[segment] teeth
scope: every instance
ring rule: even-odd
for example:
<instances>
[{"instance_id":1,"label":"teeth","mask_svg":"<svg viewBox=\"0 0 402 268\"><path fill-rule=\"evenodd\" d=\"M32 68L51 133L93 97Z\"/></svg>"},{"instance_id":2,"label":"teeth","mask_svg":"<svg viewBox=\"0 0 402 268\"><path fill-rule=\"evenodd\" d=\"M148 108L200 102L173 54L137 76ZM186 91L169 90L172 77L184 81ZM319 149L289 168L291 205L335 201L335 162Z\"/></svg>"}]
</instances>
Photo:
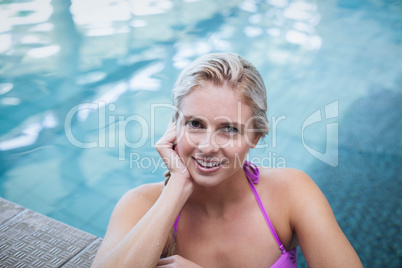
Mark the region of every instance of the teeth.
<instances>
[{"instance_id":1,"label":"teeth","mask_svg":"<svg viewBox=\"0 0 402 268\"><path fill-rule=\"evenodd\" d=\"M203 166L206 167L210 168L213 167L220 165L220 162L215 162L211 163L205 162L201 160L197 160L198 163Z\"/></svg>"}]
</instances>

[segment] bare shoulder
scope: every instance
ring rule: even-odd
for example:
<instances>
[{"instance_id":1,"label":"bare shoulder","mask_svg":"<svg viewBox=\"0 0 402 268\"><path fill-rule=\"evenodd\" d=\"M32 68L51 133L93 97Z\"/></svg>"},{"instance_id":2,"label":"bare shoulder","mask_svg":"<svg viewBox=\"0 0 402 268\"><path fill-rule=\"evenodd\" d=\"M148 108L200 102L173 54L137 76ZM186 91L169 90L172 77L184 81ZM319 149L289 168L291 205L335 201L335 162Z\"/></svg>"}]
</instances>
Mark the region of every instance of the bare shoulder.
<instances>
[{"instance_id":1,"label":"bare shoulder","mask_svg":"<svg viewBox=\"0 0 402 268\"><path fill-rule=\"evenodd\" d=\"M280 168L262 167L258 167L259 171L260 171L260 175L265 176L273 175L276 176L280 176L282 180L283 179L286 177L290 177L288 178L295 177L301 177L308 176L306 173L300 170L292 168Z\"/></svg>"},{"instance_id":2,"label":"bare shoulder","mask_svg":"<svg viewBox=\"0 0 402 268\"><path fill-rule=\"evenodd\" d=\"M157 200L163 190L163 183L153 183L151 184L145 184L130 190L124 194L122 198L119 200L112 213L107 230L101 249L105 251L111 248L119 242L140 219L144 216Z\"/></svg>"},{"instance_id":3,"label":"bare shoulder","mask_svg":"<svg viewBox=\"0 0 402 268\"><path fill-rule=\"evenodd\" d=\"M150 208L156 201L159 197L163 190L164 186L163 182L158 182L160 183L155 183L145 184L132 189L125 193L120 200L118 205L131 205L135 203L138 207L139 204L141 206Z\"/></svg>"},{"instance_id":4,"label":"bare shoulder","mask_svg":"<svg viewBox=\"0 0 402 268\"><path fill-rule=\"evenodd\" d=\"M286 203L286 207L289 213L289 220L292 226L296 227L300 223L304 221L308 214L309 219L316 218L324 219L325 217L329 218L333 217L332 211L324 195L312 178L302 171L290 168L283 169L269 168L262 168L260 171L262 175L261 177L264 181L272 195L275 195L282 203Z\"/></svg>"},{"instance_id":5,"label":"bare shoulder","mask_svg":"<svg viewBox=\"0 0 402 268\"><path fill-rule=\"evenodd\" d=\"M132 189L125 193L126 194L122 197L125 198L133 198L138 196L143 197L149 198L151 199L158 198L162 191L164 186L163 182L157 182L159 183L154 183L144 184L135 188Z\"/></svg>"},{"instance_id":6,"label":"bare shoulder","mask_svg":"<svg viewBox=\"0 0 402 268\"><path fill-rule=\"evenodd\" d=\"M260 168L260 180L265 191L269 192L271 196L283 206L286 204L286 208L288 209L290 221L295 220L300 216L305 215L306 208L312 211L316 211L317 207L326 207L326 209L332 213L328 203L324 195L312 178L302 171L291 168Z\"/></svg>"},{"instance_id":7,"label":"bare shoulder","mask_svg":"<svg viewBox=\"0 0 402 268\"><path fill-rule=\"evenodd\" d=\"M121 228L122 224L126 224L129 229L137 222L142 218L158 199L163 190L163 183L152 183L150 184L145 184L130 190L124 194L122 198L118 202L114 209L110 220L108 230L112 227L117 223Z\"/></svg>"},{"instance_id":8,"label":"bare shoulder","mask_svg":"<svg viewBox=\"0 0 402 268\"><path fill-rule=\"evenodd\" d=\"M268 184L272 187L289 191L298 191L302 188L305 190L312 189L316 189L317 187L313 180L304 172L300 170L292 168L275 168L259 167L261 183Z\"/></svg>"},{"instance_id":9,"label":"bare shoulder","mask_svg":"<svg viewBox=\"0 0 402 268\"><path fill-rule=\"evenodd\" d=\"M324 195L312 179L305 173L299 170L288 168L284 169L268 168L259 168L261 181L264 185L263 189L271 194L273 202L281 205L276 211L282 212L285 211L284 215L286 220L291 229L296 235L302 251L309 267L362 267L360 260L353 248L340 228L337 222L330 206ZM279 235L287 233L282 229L281 224L277 224L276 228Z\"/></svg>"},{"instance_id":10,"label":"bare shoulder","mask_svg":"<svg viewBox=\"0 0 402 268\"><path fill-rule=\"evenodd\" d=\"M110 219L106 234L95 258L94 263L95 263L113 249L129 232L147 212L153 205L159 197L163 190L163 182L159 183L154 183L142 185L126 192L118 202L113 211Z\"/></svg>"}]
</instances>

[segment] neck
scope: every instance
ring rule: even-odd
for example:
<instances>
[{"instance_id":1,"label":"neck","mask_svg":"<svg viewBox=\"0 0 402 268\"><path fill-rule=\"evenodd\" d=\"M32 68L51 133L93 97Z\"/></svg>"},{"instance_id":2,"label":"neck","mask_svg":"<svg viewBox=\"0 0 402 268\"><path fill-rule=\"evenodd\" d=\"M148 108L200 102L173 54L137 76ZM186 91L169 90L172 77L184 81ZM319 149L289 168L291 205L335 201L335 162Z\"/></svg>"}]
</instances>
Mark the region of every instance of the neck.
<instances>
[{"instance_id":1,"label":"neck","mask_svg":"<svg viewBox=\"0 0 402 268\"><path fill-rule=\"evenodd\" d=\"M249 196L246 194L250 191L247 178L243 171L238 174L233 176L220 184L213 187L204 187L199 185L195 185L194 191L188 200L187 205L191 207L191 209L203 214L208 217L221 218L233 212L233 210L237 210L242 201Z\"/></svg>"}]
</instances>

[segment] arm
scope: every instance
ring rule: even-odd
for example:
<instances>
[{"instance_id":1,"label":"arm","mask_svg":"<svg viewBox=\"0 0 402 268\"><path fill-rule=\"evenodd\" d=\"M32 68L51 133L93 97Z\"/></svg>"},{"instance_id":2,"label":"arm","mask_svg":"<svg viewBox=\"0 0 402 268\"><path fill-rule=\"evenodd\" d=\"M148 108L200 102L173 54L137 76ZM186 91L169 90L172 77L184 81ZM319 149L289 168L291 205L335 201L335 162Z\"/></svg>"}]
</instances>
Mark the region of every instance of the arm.
<instances>
[{"instance_id":1,"label":"arm","mask_svg":"<svg viewBox=\"0 0 402 268\"><path fill-rule=\"evenodd\" d=\"M157 144L157 149L171 172L171 178L167 186L161 191L162 186L152 185L143 186L133 190L126 194L118 203L113 213L103 242L91 267L155 267L167 240L175 219L181 209L184 205L193 190L193 185L187 170L180 160L176 152L172 151L173 143L176 137L176 129L174 125L170 125L165 134Z\"/></svg>"},{"instance_id":2,"label":"arm","mask_svg":"<svg viewBox=\"0 0 402 268\"><path fill-rule=\"evenodd\" d=\"M296 233L301 249L309 267L362 267L360 260L355 251L340 228L336 220L329 204L321 191L308 175L300 171L292 170L291 173L292 181L289 187L290 204L290 223L292 228Z\"/></svg>"},{"instance_id":3,"label":"arm","mask_svg":"<svg viewBox=\"0 0 402 268\"><path fill-rule=\"evenodd\" d=\"M170 231L175 219L184 203L187 195L182 188L182 194L178 194L177 187L171 187L174 183L169 183L155 203L144 215L144 210L146 210L151 199L149 197L151 194L144 191L144 187L136 189L128 193L120 200L113 213L110 221L106 235L94 261L93 267L155 267L158 261L169 235ZM155 187L151 185L147 187Z\"/></svg>"}]
</instances>

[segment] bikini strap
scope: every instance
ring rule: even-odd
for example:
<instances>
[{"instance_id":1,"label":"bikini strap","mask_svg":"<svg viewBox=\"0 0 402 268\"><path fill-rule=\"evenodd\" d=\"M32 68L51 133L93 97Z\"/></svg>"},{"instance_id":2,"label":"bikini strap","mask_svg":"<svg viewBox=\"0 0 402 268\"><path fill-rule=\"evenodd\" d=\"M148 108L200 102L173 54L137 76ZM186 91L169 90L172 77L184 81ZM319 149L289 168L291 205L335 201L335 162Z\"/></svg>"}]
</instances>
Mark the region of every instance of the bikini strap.
<instances>
[{"instance_id":1,"label":"bikini strap","mask_svg":"<svg viewBox=\"0 0 402 268\"><path fill-rule=\"evenodd\" d=\"M259 172L258 167L254 164L248 161L245 161L243 168L245 172L247 178L252 191L260 208L261 211L268 226L281 251L284 252L285 249L278 236L273 225L272 224L259 196L254 184L257 184L259 180Z\"/></svg>"},{"instance_id":2,"label":"bikini strap","mask_svg":"<svg viewBox=\"0 0 402 268\"><path fill-rule=\"evenodd\" d=\"M259 172L258 167L254 164L248 161L245 161L243 168L248 179L252 181L254 184L258 184L259 180Z\"/></svg>"},{"instance_id":3,"label":"bikini strap","mask_svg":"<svg viewBox=\"0 0 402 268\"><path fill-rule=\"evenodd\" d=\"M180 213L179 213L175 221L173 226L174 230L174 240L176 240L177 233L179 220L180 218Z\"/></svg>"}]
</instances>

